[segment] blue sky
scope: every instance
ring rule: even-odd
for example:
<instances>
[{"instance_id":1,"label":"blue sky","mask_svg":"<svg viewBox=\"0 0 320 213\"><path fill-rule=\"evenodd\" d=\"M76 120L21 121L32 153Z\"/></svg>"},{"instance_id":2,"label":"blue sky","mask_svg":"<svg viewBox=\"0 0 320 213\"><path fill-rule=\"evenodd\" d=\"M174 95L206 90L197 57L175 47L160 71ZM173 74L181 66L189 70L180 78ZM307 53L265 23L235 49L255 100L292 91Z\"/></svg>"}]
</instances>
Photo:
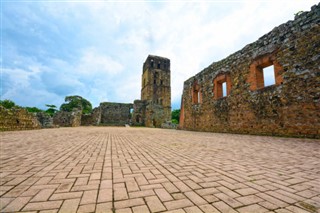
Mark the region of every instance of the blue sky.
<instances>
[{"instance_id":1,"label":"blue sky","mask_svg":"<svg viewBox=\"0 0 320 213\"><path fill-rule=\"evenodd\" d=\"M131 103L136 99L140 99L142 65L149 54L167 57L171 60L171 76L172 106L174 110L180 107L181 95L184 81L199 72L213 62L224 58L254 41L277 26L294 18L294 14L300 11L309 11L311 6L319 2L311 0L269 1L128 1L10 1L2 0L1 5L1 37L2 41L1 76L1 99L9 99L22 106L34 106L44 109L46 104L54 104L59 107L64 101L65 96L72 95L79 95L87 99L95 106L104 101Z\"/></svg>"}]
</instances>

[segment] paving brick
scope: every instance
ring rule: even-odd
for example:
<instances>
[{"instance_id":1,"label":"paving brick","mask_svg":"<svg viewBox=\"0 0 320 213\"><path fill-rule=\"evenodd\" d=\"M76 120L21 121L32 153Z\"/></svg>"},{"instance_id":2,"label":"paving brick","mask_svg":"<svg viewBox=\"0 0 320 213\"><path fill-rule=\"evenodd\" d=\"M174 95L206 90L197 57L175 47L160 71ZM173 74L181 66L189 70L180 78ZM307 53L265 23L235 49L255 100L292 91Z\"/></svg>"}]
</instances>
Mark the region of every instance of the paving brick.
<instances>
[{"instance_id":1,"label":"paving brick","mask_svg":"<svg viewBox=\"0 0 320 213\"><path fill-rule=\"evenodd\" d=\"M102 203L111 201L113 200L113 194L112 189L100 189L98 193L98 203Z\"/></svg>"},{"instance_id":2,"label":"paving brick","mask_svg":"<svg viewBox=\"0 0 320 213\"><path fill-rule=\"evenodd\" d=\"M155 192L162 202L166 201L173 200L173 198L166 190L162 188L163 189L156 189L154 190Z\"/></svg>"},{"instance_id":3,"label":"paving brick","mask_svg":"<svg viewBox=\"0 0 320 213\"><path fill-rule=\"evenodd\" d=\"M176 182L173 182L174 185L182 192L192 191L191 190L191 188L187 186L187 185L180 181Z\"/></svg>"},{"instance_id":4,"label":"paving brick","mask_svg":"<svg viewBox=\"0 0 320 213\"><path fill-rule=\"evenodd\" d=\"M80 205L78 209L77 213L86 213L95 212L96 204L87 204L85 205Z\"/></svg>"},{"instance_id":5,"label":"paving brick","mask_svg":"<svg viewBox=\"0 0 320 213\"><path fill-rule=\"evenodd\" d=\"M170 182L164 182L166 183L162 183L163 187L165 187L166 190L170 193L180 192L178 191L180 190L176 187Z\"/></svg>"},{"instance_id":6,"label":"paving brick","mask_svg":"<svg viewBox=\"0 0 320 213\"><path fill-rule=\"evenodd\" d=\"M32 197L34 198L30 201L33 202L47 201L51 195L52 195L55 190L56 189L45 189L41 190L35 197Z\"/></svg>"},{"instance_id":7,"label":"paving brick","mask_svg":"<svg viewBox=\"0 0 320 213\"><path fill-rule=\"evenodd\" d=\"M81 199L81 205L88 204L96 203L97 201L98 190L92 190L90 191L84 191L83 195Z\"/></svg>"},{"instance_id":8,"label":"paving brick","mask_svg":"<svg viewBox=\"0 0 320 213\"><path fill-rule=\"evenodd\" d=\"M152 190L142 190L144 191L139 191L131 192L129 193L129 197L132 198L146 197L148 196L155 195L155 192Z\"/></svg>"},{"instance_id":9,"label":"paving brick","mask_svg":"<svg viewBox=\"0 0 320 213\"><path fill-rule=\"evenodd\" d=\"M125 208L123 209L117 209L116 212L119 213L132 213L131 209L129 208Z\"/></svg>"},{"instance_id":10,"label":"paving brick","mask_svg":"<svg viewBox=\"0 0 320 213\"><path fill-rule=\"evenodd\" d=\"M15 212L19 211L30 201L31 197L20 197L16 198L5 207L1 212Z\"/></svg>"},{"instance_id":11,"label":"paving brick","mask_svg":"<svg viewBox=\"0 0 320 213\"><path fill-rule=\"evenodd\" d=\"M165 207L169 210L177 209L182 208L189 207L194 205L190 200L186 199L179 199L181 200L177 200L164 202Z\"/></svg>"},{"instance_id":12,"label":"paving brick","mask_svg":"<svg viewBox=\"0 0 320 213\"><path fill-rule=\"evenodd\" d=\"M237 212L225 203L221 201L220 202L216 202L212 204L215 208L222 212L235 213Z\"/></svg>"},{"instance_id":13,"label":"paving brick","mask_svg":"<svg viewBox=\"0 0 320 213\"><path fill-rule=\"evenodd\" d=\"M56 213L60 210L58 209L53 209L51 210L44 210L38 212L40 213Z\"/></svg>"},{"instance_id":14,"label":"paving brick","mask_svg":"<svg viewBox=\"0 0 320 213\"><path fill-rule=\"evenodd\" d=\"M51 196L49 200L62 200L76 198L80 198L82 196L83 192L69 192L65 193L60 193L54 194Z\"/></svg>"},{"instance_id":15,"label":"paving brick","mask_svg":"<svg viewBox=\"0 0 320 213\"><path fill-rule=\"evenodd\" d=\"M132 209L133 213L149 213L150 212L147 206L145 205L140 206L132 207Z\"/></svg>"},{"instance_id":16,"label":"paving brick","mask_svg":"<svg viewBox=\"0 0 320 213\"><path fill-rule=\"evenodd\" d=\"M28 203L23 209L23 211L42 210L45 210L56 209L60 208L61 204L62 206L62 201L47 201L46 202L42 202Z\"/></svg>"},{"instance_id":17,"label":"paving brick","mask_svg":"<svg viewBox=\"0 0 320 213\"><path fill-rule=\"evenodd\" d=\"M130 207L139 206L145 204L142 198L133 198L135 199L130 199L122 201L118 201L114 202L114 205L116 209L120 209Z\"/></svg>"},{"instance_id":18,"label":"paving brick","mask_svg":"<svg viewBox=\"0 0 320 213\"><path fill-rule=\"evenodd\" d=\"M260 192L256 190L251 188L243 188L241 189L235 190L236 193L237 191L237 193L242 195L244 196L258 193Z\"/></svg>"},{"instance_id":19,"label":"paving brick","mask_svg":"<svg viewBox=\"0 0 320 213\"><path fill-rule=\"evenodd\" d=\"M177 209L175 210L165 211L165 213L184 213L186 212L182 209Z\"/></svg>"},{"instance_id":20,"label":"paving brick","mask_svg":"<svg viewBox=\"0 0 320 213\"><path fill-rule=\"evenodd\" d=\"M126 187L128 192L138 191L139 189L138 185L134 179L126 181Z\"/></svg>"},{"instance_id":21,"label":"paving brick","mask_svg":"<svg viewBox=\"0 0 320 213\"><path fill-rule=\"evenodd\" d=\"M252 204L254 205L251 205L239 208L236 210L239 211L241 213L246 213L250 212L261 213L267 212L268 210L256 204Z\"/></svg>"},{"instance_id":22,"label":"paving brick","mask_svg":"<svg viewBox=\"0 0 320 213\"><path fill-rule=\"evenodd\" d=\"M80 198L75 198L77 199L69 199L64 201L59 211L59 213L61 212L62 213L66 212L70 213L77 212L78 207L80 202Z\"/></svg>"},{"instance_id":23,"label":"paving brick","mask_svg":"<svg viewBox=\"0 0 320 213\"><path fill-rule=\"evenodd\" d=\"M197 194L202 195L200 196L215 194L215 193L219 193L219 192L216 188L212 187L213 188L207 188L203 189L195 190Z\"/></svg>"},{"instance_id":24,"label":"paving brick","mask_svg":"<svg viewBox=\"0 0 320 213\"><path fill-rule=\"evenodd\" d=\"M188 192L186 192L184 193L189 200L191 200L194 204L199 206L200 205L208 204L207 203L207 201L205 200L196 193L192 191Z\"/></svg>"},{"instance_id":25,"label":"paving brick","mask_svg":"<svg viewBox=\"0 0 320 213\"><path fill-rule=\"evenodd\" d=\"M196 206L192 206L194 207L190 207L184 208L184 211L187 213L202 213L202 211Z\"/></svg>"},{"instance_id":26,"label":"paving brick","mask_svg":"<svg viewBox=\"0 0 320 213\"><path fill-rule=\"evenodd\" d=\"M96 205L96 211L94 212L99 213L113 213L112 204L111 202L106 202L108 203L100 203Z\"/></svg>"},{"instance_id":27,"label":"paving brick","mask_svg":"<svg viewBox=\"0 0 320 213\"><path fill-rule=\"evenodd\" d=\"M157 212L166 210L166 209L163 205L162 203L157 196L150 196L145 198L147 205L151 211L152 212Z\"/></svg>"},{"instance_id":28,"label":"paving brick","mask_svg":"<svg viewBox=\"0 0 320 213\"><path fill-rule=\"evenodd\" d=\"M207 204L199 206L202 211L206 213L220 213L216 208L209 204Z\"/></svg>"},{"instance_id":29,"label":"paving brick","mask_svg":"<svg viewBox=\"0 0 320 213\"><path fill-rule=\"evenodd\" d=\"M237 198L235 199L245 205L248 205L261 202L263 201L260 197L253 195L250 195L246 196Z\"/></svg>"},{"instance_id":30,"label":"paving brick","mask_svg":"<svg viewBox=\"0 0 320 213\"><path fill-rule=\"evenodd\" d=\"M112 180L102 180L100 185L100 189L112 189Z\"/></svg>"},{"instance_id":31,"label":"paving brick","mask_svg":"<svg viewBox=\"0 0 320 213\"><path fill-rule=\"evenodd\" d=\"M187 197L182 193L173 193L175 194L171 194L174 199L177 200L181 199L185 199Z\"/></svg>"},{"instance_id":32,"label":"paving brick","mask_svg":"<svg viewBox=\"0 0 320 213\"><path fill-rule=\"evenodd\" d=\"M114 200L116 201L121 200L128 199L128 194L126 188L116 188L114 191Z\"/></svg>"}]
</instances>

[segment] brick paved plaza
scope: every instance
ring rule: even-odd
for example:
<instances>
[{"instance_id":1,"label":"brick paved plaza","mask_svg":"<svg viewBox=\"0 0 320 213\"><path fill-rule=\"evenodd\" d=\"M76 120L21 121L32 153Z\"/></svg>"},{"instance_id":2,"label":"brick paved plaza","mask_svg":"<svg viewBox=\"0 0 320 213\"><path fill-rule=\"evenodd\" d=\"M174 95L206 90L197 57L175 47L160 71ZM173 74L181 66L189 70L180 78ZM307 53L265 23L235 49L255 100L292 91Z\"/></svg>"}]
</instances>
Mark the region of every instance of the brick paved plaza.
<instances>
[{"instance_id":1,"label":"brick paved plaza","mask_svg":"<svg viewBox=\"0 0 320 213\"><path fill-rule=\"evenodd\" d=\"M11 132L1 132L1 212L136 212L185 212L189 213L206 212L320 212L320 140L315 140L207 133L141 128L80 127Z\"/></svg>"}]
</instances>

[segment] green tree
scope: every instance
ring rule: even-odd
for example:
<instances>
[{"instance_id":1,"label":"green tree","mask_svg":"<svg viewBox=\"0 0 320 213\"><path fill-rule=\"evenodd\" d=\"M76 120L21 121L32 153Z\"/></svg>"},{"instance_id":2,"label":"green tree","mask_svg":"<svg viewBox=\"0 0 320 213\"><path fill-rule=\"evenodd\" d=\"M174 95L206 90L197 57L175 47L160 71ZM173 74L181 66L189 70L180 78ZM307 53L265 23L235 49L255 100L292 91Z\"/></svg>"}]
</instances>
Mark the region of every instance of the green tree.
<instances>
[{"instance_id":1,"label":"green tree","mask_svg":"<svg viewBox=\"0 0 320 213\"><path fill-rule=\"evenodd\" d=\"M0 100L0 105L7 109L10 109L16 106L16 105L13 101L6 99L4 100Z\"/></svg>"},{"instance_id":2,"label":"green tree","mask_svg":"<svg viewBox=\"0 0 320 213\"><path fill-rule=\"evenodd\" d=\"M59 110L55 109L58 108L54 105L46 104L46 108L47 106L48 108L45 112L51 116L51 118L54 114L55 113Z\"/></svg>"},{"instance_id":3,"label":"green tree","mask_svg":"<svg viewBox=\"0 0 320 213\"><path fill-rule=\"evenodd\" d=\"M42 112L44 111L36 107L26 107L26 110L29 112L35 113L38 112Z\"/></svg>"},{"instance_id":4,"label":"green tree","mask_svg":"<svg viewBox=\"0 0 320 213\"><path fill-rule=\"evenodd\" d=\"M179 123L180 113L180 109L175 109L177 110L173 110L171 116L172 114L172 123L178 124Z\"/></svg>"},{"instance_id":5,"label":"green tree","mask_svg":"<svg viewBox=\"0 0 320 213\"><path fill-rule=\"evenodd\" d=\"M66 111L70 112L74 109L77 109L82 110L82 113L85 114L91 113L92 109L92 104L87 100L86 99L76 95L77 96L66 96L65 101L68 103L64 103L60 106L60 110L62 111Z\"/></svg>"}]
</instances>

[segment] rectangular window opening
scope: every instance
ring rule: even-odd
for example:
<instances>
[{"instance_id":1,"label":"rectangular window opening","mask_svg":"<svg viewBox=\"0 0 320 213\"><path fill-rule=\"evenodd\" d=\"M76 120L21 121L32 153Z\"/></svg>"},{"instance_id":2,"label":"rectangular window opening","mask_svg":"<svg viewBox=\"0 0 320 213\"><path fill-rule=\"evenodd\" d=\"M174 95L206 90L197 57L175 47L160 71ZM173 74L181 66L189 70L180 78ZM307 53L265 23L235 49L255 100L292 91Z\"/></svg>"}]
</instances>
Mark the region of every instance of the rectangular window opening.
<instances>
[{"instance_id":1,"label":"rectangular window opening","mask_svg":"<svg viewBox=\"0 0 320 213\"><path fill-rule=\"evenodd\" d=\"M200 103L200 91L198 91L197 94L197 103Z\"/></svg>"},{"instance_id":2,"label":"rectangular window opening","mask_svg":"<svg viewBox=\"0 0 320 213\"><path fill-rule=\"evenodd\" d=\"M226 82L223 82L222 85L222 97L226 97L227 95L227 86Z\"/></svg>"},{"instance_id":3,"label":"rectangular window opening","mask_svg":"<svg viewBox=\"0 0 320 213\"><path fill-rule=\"evenodd\" d=\"M265 88L267 86L274 85L275 83L275 78L274 65L273 65L263 68L263 74L264 84Z\"/></svg>"}]
</instances>

